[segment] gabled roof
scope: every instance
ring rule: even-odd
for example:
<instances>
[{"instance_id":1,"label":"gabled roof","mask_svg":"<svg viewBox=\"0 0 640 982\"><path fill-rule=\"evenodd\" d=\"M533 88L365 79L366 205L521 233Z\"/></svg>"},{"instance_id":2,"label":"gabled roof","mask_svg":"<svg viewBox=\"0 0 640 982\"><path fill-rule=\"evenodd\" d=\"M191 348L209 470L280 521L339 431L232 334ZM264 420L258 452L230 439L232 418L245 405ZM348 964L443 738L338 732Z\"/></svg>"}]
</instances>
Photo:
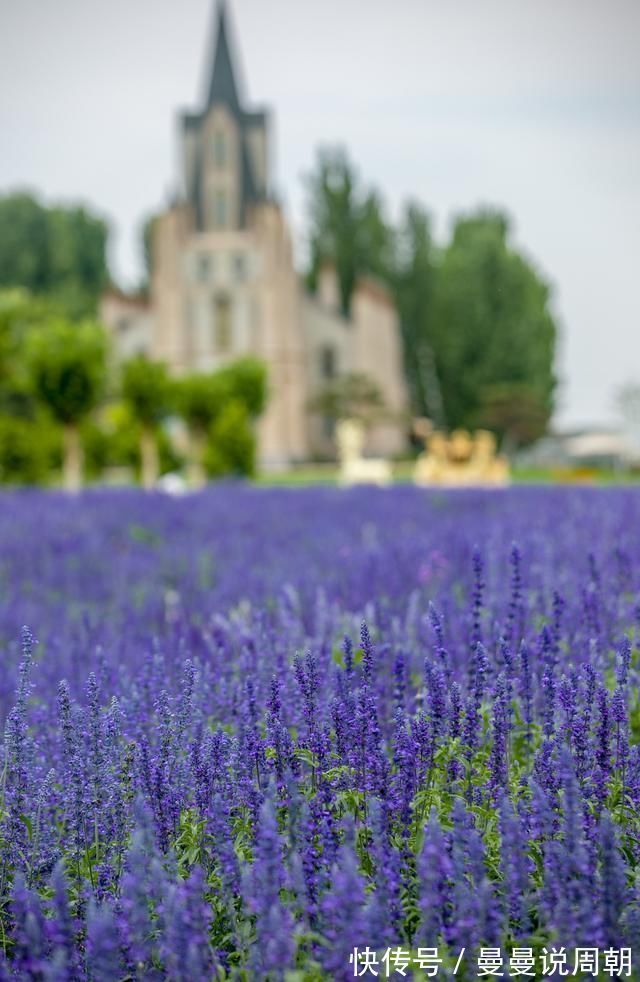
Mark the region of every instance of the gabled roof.
<instances>
[{"instance_id":1,"label":"gabled roof","mask_svg":"<svg viewBox=\"0 0 640 982\"><path fill-rule=\"evenodd\" d=\"M207 98L207 109L217 103L225 104L235 116L241 115L241 108L230 49L226 11L224 0L218 3L215 32L216 36L213 63Z\"/></svg>"}]
</instances>

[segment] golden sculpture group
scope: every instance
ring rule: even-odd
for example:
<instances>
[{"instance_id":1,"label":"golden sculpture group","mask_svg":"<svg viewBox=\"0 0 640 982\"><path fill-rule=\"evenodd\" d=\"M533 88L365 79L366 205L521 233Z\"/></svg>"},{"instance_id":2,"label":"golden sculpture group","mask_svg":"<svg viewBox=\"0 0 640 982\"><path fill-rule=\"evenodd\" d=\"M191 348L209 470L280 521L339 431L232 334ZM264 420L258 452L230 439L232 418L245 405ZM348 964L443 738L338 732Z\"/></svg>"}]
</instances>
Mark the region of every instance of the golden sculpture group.
<instances>
[{"instance_id":1,"label":"golden sculpture group","mask_svg":"<svg viewBox=\"0 0 640 982\"><path fill-rule=\"evenodd\" d=\"M416 459L412 481L419 486L506 486L509 482L509 465L506 457L497 453L495 436L490 431L478 430L471 434L464 430L455 430L450 435L433 430L428 420L418 420L414 428L416 435L424 441L425 449ZM389 485L392 478L391 462L381 458L368 458L363 456L366 429L358 419L346 419L339 422L335 430L339 463L339 483L344 486L363 484Z\"/></svg>"},{"instance_id":2,"label":"golden sculpture group","mask_svg":"<svg viewBox=\"0 0 640 982\"><path fill-rule=\"evenodd\" d=\"M497 454L495 436L490 431L478 430L471 434L464 430L455 430L449 436L439 431L433 431L426 437L425 450L417 459L414 471L414 483L420 486L444 485L449 486L506 486L509 482L509 466L506 456Z\"/></svg>"}]
</instances>

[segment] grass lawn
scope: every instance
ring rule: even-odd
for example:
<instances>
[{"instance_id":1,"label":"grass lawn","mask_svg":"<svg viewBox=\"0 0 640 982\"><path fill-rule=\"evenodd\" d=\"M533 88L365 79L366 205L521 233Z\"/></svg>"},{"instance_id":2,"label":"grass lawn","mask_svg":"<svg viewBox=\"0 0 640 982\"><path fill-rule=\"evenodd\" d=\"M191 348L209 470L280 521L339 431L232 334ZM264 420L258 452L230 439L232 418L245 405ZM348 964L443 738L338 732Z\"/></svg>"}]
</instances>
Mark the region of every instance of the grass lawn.
<instances>
[{"instance_id":1,"label":"grass lawn","mask_svg":"<svg viewBox=\"0 0 640 982\"><path fill-rule=\"evenodd\" d=\"M640 473L632 471L616 471L611 469L578 468L564 469L515 468L511 471L513 484L545 484L549 483L570 484L598 484L635 483L640 480ZM338 482L338 467L332 463L304 464L283 472L259 474L255 480L257 484L267 486L288 486L331 485ZM412 483L414 462L404 460L393 464L394 484Z\"/></svg>"}]
</instances>

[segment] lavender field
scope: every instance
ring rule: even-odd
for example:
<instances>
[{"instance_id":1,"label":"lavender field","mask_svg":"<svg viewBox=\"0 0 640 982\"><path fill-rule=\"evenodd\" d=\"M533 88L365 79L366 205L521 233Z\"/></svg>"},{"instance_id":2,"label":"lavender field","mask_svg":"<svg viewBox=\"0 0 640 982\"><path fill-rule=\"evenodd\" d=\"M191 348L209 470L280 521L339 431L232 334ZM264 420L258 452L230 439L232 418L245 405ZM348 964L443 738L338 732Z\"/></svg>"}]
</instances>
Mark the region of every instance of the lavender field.
<instances>
[{"instance_id":1,"label":"lavender field","mask_svg":"<svg viewBox=\"0 0 640 982\"><path fill-rule=\"evenodd\" d=\"M629 960L640 955L640 670L636 640L640 611L640 494L632 489L518 488L507 491L419 492L413 489L262 489L229 483L180 500L132 491L88 492L76 499L45 492L4 493L0 500L0 707L4 729L0 838L0 978L47 980L145 980L419 978L640 977Z\"/></svg>"}]
</instances>

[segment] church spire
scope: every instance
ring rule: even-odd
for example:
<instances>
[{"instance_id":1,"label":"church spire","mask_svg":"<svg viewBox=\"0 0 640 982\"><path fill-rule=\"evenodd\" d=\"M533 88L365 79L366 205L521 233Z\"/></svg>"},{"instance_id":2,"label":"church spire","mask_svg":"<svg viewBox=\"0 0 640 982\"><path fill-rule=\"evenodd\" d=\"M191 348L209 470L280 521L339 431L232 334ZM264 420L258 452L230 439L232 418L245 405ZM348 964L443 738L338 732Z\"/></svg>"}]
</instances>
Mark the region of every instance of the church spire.
<instances>
[{"instance_id":1,"label":"church spire","mask_svg":"<svg viewBox=\"0 0 640 982\"><path fill-rule=\"evenodd\" d=\"M215 45L213 63L207 99L207 109L215 103L223 103L235 114L239 114L241 110L229 44L228 27L228 22L224 0L219 0L217 7Z\"/></svg>"}]
</instances>

